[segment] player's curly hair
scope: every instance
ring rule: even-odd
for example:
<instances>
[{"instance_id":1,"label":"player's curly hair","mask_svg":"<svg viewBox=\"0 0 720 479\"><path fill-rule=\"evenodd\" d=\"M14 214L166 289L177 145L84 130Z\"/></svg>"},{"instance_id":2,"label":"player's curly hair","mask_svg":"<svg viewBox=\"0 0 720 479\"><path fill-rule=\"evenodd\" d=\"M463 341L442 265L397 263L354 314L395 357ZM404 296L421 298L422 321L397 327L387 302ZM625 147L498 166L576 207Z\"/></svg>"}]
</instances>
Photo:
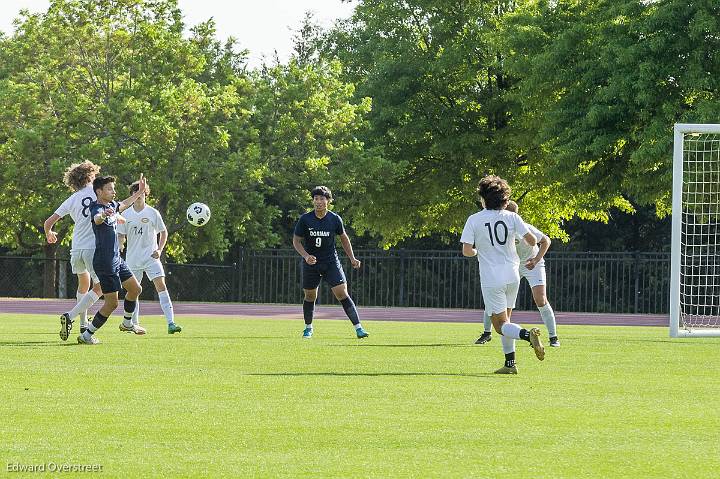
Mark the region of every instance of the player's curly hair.
<instances>
[{"instance_id":1,"label":"player's curly hair","mask_svg":"<svg viewBox=\"0 0 720 479\"><path fill-rule=\"evenodd\" d=\"M89 183L93 181L95 177L99 174L101 167L88 160L78 163L71 164L65 171L63 179L64 184L74 191L77 191L83 188Z\"/></svg>"},{"instance_id":2,"label":"player's curly hair","mask_svg":"<svg viewBox=\"0 0 720 479\"><path fill-rule=\"evenodd\" d=\"M313 198L317 195L323 196L327 198L328 200L332 200L332 195L331 191L328 187L324 186L317 186L311 190L311 195Z\"/></svg>"},{"instance_id":3,"label":"player's curly hair","mask_svg":"<svg viewBox=\"0 0 720 479\"><path fill-rule=\"evenodd\" d=\"M128 185L130 192L131 195L138 191L139 189L139 180L136 181L132 183L133 184ZM150 195L150 191L149 182L148 184L146 179L146 189L145 193L148 198Z\"/></svg>"},{"instance_id":4,"label":"player's curly hair","mask_svg":"<svg viewBox=\"0 0 720 479\"><path fill-rule=\"evenodd\" d=\"M497 210L505 208L509 200L511 192L511 189L506 180L494 175L488 175L481 179L478 185L477 192L478 194L484 201L486 209Z\"/></svg>"}]
</instances>

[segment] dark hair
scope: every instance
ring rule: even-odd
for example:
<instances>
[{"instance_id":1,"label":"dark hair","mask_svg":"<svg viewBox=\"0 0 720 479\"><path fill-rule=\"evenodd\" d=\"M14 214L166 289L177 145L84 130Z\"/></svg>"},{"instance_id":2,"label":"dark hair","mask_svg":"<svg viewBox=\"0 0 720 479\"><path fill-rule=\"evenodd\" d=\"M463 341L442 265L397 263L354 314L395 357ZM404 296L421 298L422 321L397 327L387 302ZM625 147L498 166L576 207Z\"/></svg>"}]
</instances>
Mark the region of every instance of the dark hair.
<instances>
[{"instance_id":1,"label":"dark hair","mask_svg":"<svg viewBox=\"0 0 720 479\"><path fill-rule=\"evenodd\" d=\"M495 175L490 175L481 179L478 185L477 192L480 197L484 200L486 209L497 210L504 208L509 200L511 189L505 180Z\"/></svg>"},{"instance_id":2,"label":"dark hair","mask_svg":"<svg viewBox=\"0 0 720 479\"><path fill-rule=\"evenodd\" d=\"M103 176L99 177L96 177L94 181L93 182L93 190L96 192L101 189L107 184L116 182L116 181L115 177L111 176Z\"/></svg>"},{"instance_id":3,"label":"dark hair","mask_svg":"<svg viewBox=\"0 0 720 479\"><path fill-rule=\"evenodd\" d=\"M317 186L311 190L311 195L313 198L317 195L323 196L327 198L328 200L332 200L332 194L330 190L330 189L325 186Z\"/></svg>"},{"instance_id":4,"label":"dark hair","mask_svg":"<svg viewBox=\"0 0 720 479\"><path fill-rule=\"evenodd\" d=\"M139 180L138 180L129 185L128 185L131 195L135 193L139 190ZM150 190L149 186L146 186L146 196L150 196Z\"/></svg>"}]
</instances>

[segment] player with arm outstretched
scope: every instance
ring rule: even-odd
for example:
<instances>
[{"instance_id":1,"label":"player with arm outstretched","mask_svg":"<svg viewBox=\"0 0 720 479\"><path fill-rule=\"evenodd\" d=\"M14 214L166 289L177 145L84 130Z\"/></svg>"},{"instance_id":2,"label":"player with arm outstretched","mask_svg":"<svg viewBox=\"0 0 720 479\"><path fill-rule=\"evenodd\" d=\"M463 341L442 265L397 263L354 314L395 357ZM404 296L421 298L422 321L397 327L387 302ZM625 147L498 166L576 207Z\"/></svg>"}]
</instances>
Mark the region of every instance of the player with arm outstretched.
<instances>
[{"instance_id":1,"label":"player with arm outstretched","mask_svg":"<svg viewBox=\"0 0 720 479\"><path fill-rule=\"evenodd\" d=\"M110 176L97 177L93 183L93 188L98 199L90 205L90 219L95 237L95 250L93 260L93 266L99 280L104 298L104 303L87 327L86 331L77 337L78 343L92 345L100 343L94 335L97 330L102 327L118 305L118 293L122 286L126 291L124 303L125 319L129 321L135 308L136 300L142 290L140 285L119 255L119 243L116 231L117 224L126 221L120 213L128 208L140 197L146 186L145 180L141 173L139 183L139 191L121 202L115 201L115 178ZM146 333L141 327L131 329L137 334Z\"/></svg>"},{"instance_id":2,"label":"player with arm outstretched","mask_svg":"<svg viewBox=\"0 0 720 479\"><path fill-rule=\"evenodd\" d=\"M546 286L547 282L544 257L550 246L551 240L533 225L526 223L527 227L538 239L537 245L529 246L523 241L516 241L516 247L520 262L519 271L520 277L526 279L531 288L533 298L548 332L550 347L559 347L560 343L557 335L556 321L553 309L547 299L546 292ZM486 309L484 316L484 332L474 343L483 344L491 340L491 329L492 325L490 315ZM510 200L506 210L518 213L518 204Z\"/></svg>"},{"instance_id":3,"label":"player with arm outstretched","mask_svg":"<svg viewBox=\"0 0 720 479\"><path fill-rule=\"evenodd\" d=\"M156 209L146 204L146 198L150 193L149 185L145 191L123 215L126 221L118 226L119 239L121 246L127 238L126 257L126 264L141 285L144 274L152 281L158 294L160 305L166 319L169 335L181 332L182 328L174 322L174 314L173 307L165 281L165 273L160 257L167 242L168 233L160 212ZM133 325L139 327L139 316L140 306L138 298L131 321L125 320L121 325L121 330L133 331ZM135 182L129 186L131 195L137 193L140 187L139 182Z\"/></svg>"},{"instance_id":4,"label":"player with arm outstretched","mask_svg":"<svg viewBox=\"0 0 720 479\"><path fill-rule=\"evenodd\" d=\"M354 269L360 268L361 262L355 258L350 240L345 231L343 222L340 216L327 209L333 197L331 192L326 186L317 186L311 191L314 209L302 215L295 226L293 240L293 248L303 257L302 270L302 286L304 293L303 309L305 325L302 337L308 339L312 337L314 308L319 285L322 279L328 283L334 295L342 305L346 314L354 326L358 338L366 338L368 334L361 325L356 306L348 293L345 274L339 260L335 245L335 239L338 235L344 250Z\"/></svg>"},{"instance_id":5,"label":"player with arm outstretched","mask_svg":"<svg viewBox=\"0 0 720 479\"><path fill-rule=\"evenodd\" d=\"M539 337L541 332L536 328L527 330L509 321L515 304L519 283L519 261L514 242L515 238L521 239L529 245L534 245L537 240L529 230L520 216L505 209L509 200L511 190L506 181L496 176L486 176L479 182L478 193L484 209L470 216L467 220L461 236L462 252L465 257L478 257L481 288L486 310L490 312L494 328L502 337L502 348L505 355L505 362L503 367L494 372L500 374L517 374L517 368L515 364L515 339L523 339L531 344L538 359L543 360L545 352Z\"/></svg>"},{"instance_id":6,"label":"player with arm outstretched","mask_svg":"<svg viewBox=\"0 0 720 479\"><path fill-rule=\"evenodd\" d=\"M85 330L87 323L87 309L98 299L100 292L100 287L98 279L93 270L92 262L95 246L95 239L89 219L89 211L91 203L97 199L92 187L92 183L101 168L88 160L83 162L70 165L65 171L63 181L73 192L43 224L47 242L51 244L57 243L57 235L52 228L63 216L70 215L74 222L70 260L72 271L78 278L78 285L76 294L77 302L72 310L60 316L61 327L60 336L63 341L68 338L74 317L80 315L81 333ZM91 279L94 283L94 289L90 291Z\"/></svg>"}]
</instances>

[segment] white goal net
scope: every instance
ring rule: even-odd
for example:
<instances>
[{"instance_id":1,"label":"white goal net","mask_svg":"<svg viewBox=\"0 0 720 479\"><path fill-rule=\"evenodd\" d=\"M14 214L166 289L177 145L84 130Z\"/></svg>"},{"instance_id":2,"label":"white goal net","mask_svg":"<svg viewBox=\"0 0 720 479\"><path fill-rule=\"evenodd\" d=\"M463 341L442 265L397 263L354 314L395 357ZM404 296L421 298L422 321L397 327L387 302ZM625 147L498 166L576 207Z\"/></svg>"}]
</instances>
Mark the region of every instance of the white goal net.
<instances>
[{"instance_id":1,"label":"white goal net","mask_svg":"<svg viewBox=\"0 0 720 479\"><path fill-rule=\"evenodd\" d=\"M673 168L672 249L670 313L670 332L672 337L689 336L720 336L720 124L715 125L675 124Z\"/></svg>"}]
</instances>

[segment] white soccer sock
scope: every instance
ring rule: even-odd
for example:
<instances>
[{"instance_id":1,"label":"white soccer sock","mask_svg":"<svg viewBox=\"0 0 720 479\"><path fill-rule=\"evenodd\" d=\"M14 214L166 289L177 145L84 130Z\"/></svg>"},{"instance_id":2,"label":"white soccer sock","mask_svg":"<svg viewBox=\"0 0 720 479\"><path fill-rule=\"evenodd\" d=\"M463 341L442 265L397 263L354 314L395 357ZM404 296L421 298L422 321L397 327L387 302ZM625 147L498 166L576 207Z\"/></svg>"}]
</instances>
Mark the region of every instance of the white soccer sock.
<instances>
[{"instance_id":1,"label":"white soccer sock","mask_svg":"<svg viewBox=\"0 0 720 479\"><path fill-rule=\"evenodd\" d=\"M361 323L357 323L359 324L354 325L355 329L358 330L362 328Z\"/></svg>"},{"instance_id":2,"label":"white soccer sock","mask_svg":"<svg viewBox=\"0 0 720 479\"><path fill-rule=\"evenodd\" d=\"M486 332L490 333L492 330L492 321L490 313L486 310L485 310L483 318L484 326L484 332Z\"/></svg>"},{"instance_id":3,"label":"white soccer sock","mask_svg":"<svg viewBox=\"0 0 720 479\"><path fill-rule=\"evenodd\" d=\"M85 327L87 323L87 310L83 310L85 311L80 311L79 315L81 327ZM78 304L86 293L81 293L77 290L76 293L77 302Z\"/></svg>"},{"instance_id":4,"label":"white soccer sock","mask_svg":"<svg viewBox=\"0 0 720 479\"><path fill-rule=\"evenodd\" d=\"M136 305L131 317L131 323L135 325L139 325L139 314L140 306L139 297L136 301Z\"/></svg>"},{"instance_id":5,"label":"white soccer sock","mask_svg":"<svg viewBox=\"0 0 720 479\"><path fill-rule=\"evenodd\" d=\"M542 319L548 331L548 336L552 337L556 336L556 321L554 313L550 303L546 303L543 307L538 308Z\"/></svg>"},{"instance_id":6,"label":"white soccer sock","mask_svg":"<svg viewBox=\"0 0 720 479\"><path fill-rule=\"evenodd\" d=\"M515 352L515 343L516 343L515 339L513 339L502 334L501 338L502 348L504 353L506 354L510 353Z\"/></svg>"},{"instance_id":7,"label":"white soccer sock","mask_svg":"<svg viewBox=\"0 0 720 479\"><path fill-rule=\"evenodd\" d=\"M99 298L97 294L92 290L84 295L80 301L76 304L74 308L67 313L72 320L82 312L88 310Z\"/></svg>"},{"instance_id":8,"label":"white soccer sock","mask_svg":"<svg viewBox=\"0 0 720 479\"><path fill-rule=\"evenodd\" d=\"M518 324L507 322L503 324L501 330L502 334L512 339L520 339L520 332L522 328Z\"/></svg>"},{"instance_id":9,"label":"white soccer sock","mask_svg":"<svg viewBox=\"0 0 720 479\"><path fill-rule=\"evenodd\" d=\"M167 290L164 291L160 292L159 291L158 295L161 308L165 316L166 321L168 325L173 324L174 322L174 315L173 306L169 294Z\"/></svg>"}]
</instances>

